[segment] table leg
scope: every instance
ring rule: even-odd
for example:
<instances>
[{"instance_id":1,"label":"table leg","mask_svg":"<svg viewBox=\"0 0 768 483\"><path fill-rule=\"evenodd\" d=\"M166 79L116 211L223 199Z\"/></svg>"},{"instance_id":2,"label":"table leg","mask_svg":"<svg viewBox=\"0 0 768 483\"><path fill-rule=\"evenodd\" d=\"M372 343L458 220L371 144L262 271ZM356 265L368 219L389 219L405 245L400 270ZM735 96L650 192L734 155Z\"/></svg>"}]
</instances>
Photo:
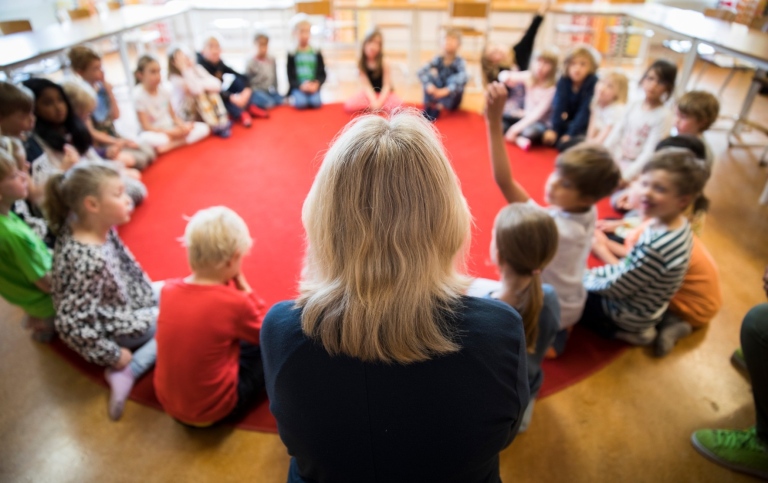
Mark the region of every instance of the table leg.
<instances>
[{"instance_id":1,"label":"table leg","mask_svg":"<svg viewBox=\"0 0 768 483\"><path fill-rule=\"evenodd\" d=\"M119 53L124 72L126 84L129 92L132 92L131 86L134 84L134 77L132 69L130 63L128 55L126 43L122 32L116 35L118 45Z\"/></svg>"},{"instance_id":2,"label":"table leg","mask_svg":"<svg viewBox=\"0 0 768 483\"><path fill-rule=\"evenodd\" d=\"M678 97L686 91L697 56L699 41L697 40L692 40L690 50L686 53L680 75L676 84L675 95Z\"/></svg>"}]
</instances>

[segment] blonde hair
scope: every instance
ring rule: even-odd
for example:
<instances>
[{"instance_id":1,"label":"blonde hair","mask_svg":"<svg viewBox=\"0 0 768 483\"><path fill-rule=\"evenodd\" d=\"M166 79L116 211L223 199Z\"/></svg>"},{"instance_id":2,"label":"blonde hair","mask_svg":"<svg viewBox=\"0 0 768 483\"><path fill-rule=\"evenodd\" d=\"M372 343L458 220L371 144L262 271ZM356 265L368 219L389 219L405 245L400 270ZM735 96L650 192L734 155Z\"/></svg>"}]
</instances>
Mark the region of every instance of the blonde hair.
<instances>
[{"instance_id":1,"label":"blonde hair","mask_svg":"<svg viewBox=\"0 0 768 483\"><path fill-rule=\"evenodd\" d=\"M557 51L553 49L546 49L536 53L532 61L541 60L549 63L552 67L545 81L545 86L551 86L555 84L558 71L559 55Z\"/></svg>"},{"instance_id":2,"label":"blonde hair","mask_svg":"<svg viewBox=\"0 0 768 483\"><path fill-rule=\"evenodd\" d=\"M302 218L307 235L308 244L297 307L302 307L302 329L307 336L318 341L330 355L342 354L365 361L408 364L459 351L448 321L470 281L457 271L457 264L463 263L464 247L469 242L471 217L456 176L444 152L435 128L415 110L401 110L388 117L373 115L362 116L350 122L329 149L304 204Z\"/></svg>"},{"instance_id":3,"label":"blonde hair","mask_svg":"<svg viewBox=\"0 0 768 483\"><path fill-rule=\"evenodd\" d=\"M539 330L539 318L544 302L540 272L549 264L556 252L558 244L558 230L552 217L544 210L527 204L515 203L506 206L498 214L495 221L495 240L499 265L506 265L518 275L532 277L530 283L520 295L519 303L517 308L522 316L528 351L533 352L535 348Z\"/></svg>"},{"instance_id":4,"label":"blonde hair","mask_svg":"<svg viewBox=\"0 0 768 483\"><path fill-rule=\"evenodd\" d=\"M591 67L590 73L593 74L598 70L600 62L600 55L592 46L585 44L580 44L573 47L566 55L563 62L564 66L564 75L568 75L567 71L572 61L577 57L583 57L589 60Z\"/></svg>"},{"instance_id":5,"label":"blonde hair","mask_svg":"<svg viewBox=\"0 0 768 483\"><path fill-rule=\"evenodd\" d=\"M616 87L617 94L616 95L616 102L622 104L626 104L628 96L628 86L629 82L627 76L623 72L617 71L611 71L600 80L608 82L612 82Z\"/></svg>"},{"instance_id":6,"label":"blonde hair","mask_svg":"<svg viewBox=\"0 0 768 483\"><path fill-rule=\"evenodd\" d=\"M82 119L88 118L97 106L97 95L93 88L84 81L77 79L68 79L61 83L62 88L69 101L76 115Z\"/></svg>"},{"instance_id":7,"label":"blonde hair","mask_svg":"<svg viewBox=\"0 0 768 483\"><path fill-rule=\"evenodd\" d=\"M13 146L11 143L11 139L0 135L0 181L1 181L19 169L19 165L12 152Z\"/></svg>"},{"instance_id":8,"label":"blonde hair","mask_svg":"<svg viewBox=\"0 0 768 483\"><path fill-rule=\"evenodd\" d=\"M460 45L462 41L462 33L461 29L457 28L449 28L446 32L445 34L445 38L453 38L457 40Z\"/></svg>"},{"instance_id":9,"label":"blonde hair","mask_svg":"<svg viewBox=\"0 0 768 483\"><path fill-rule=\"evenodd\" d=\"M0 151L2 151L14 161L18 170L29 173L29 169L27 165L27 160L26 153L22 141L19 139L7 136L0 135ZM0 178L8 175L8 173L0 174Z\"/></svg>"},{"instance_id":10,"label":"blonde hair","mask_svg":"<svg viewBox=\"0 0 768 483\"><path fill-rule=\"evenodd\" d=\"M189 219L184 235L184 245L187 250L188 263L193 271L219 269L236 254L244 254L252 247L252 242L246 222L234 211L224 206L216 206L198 211Z\"/></svg>"},{"instance_id":11,"label":"blonde hair","mask_svg":"<svg viewBox=\"0 0 768 483\"><path fill-rule=\"evenodd\" d=\"M620 169L607 149L603 146L598 144L583 142L572 147L559 154L555 162L555 168L559 174L570 181L581 196L588 198L596 202L612 193L618 185L621 176Z\"/></svg>"},{"instance_id":12,"label":"blonde hair","mask_svg":"<svg viewBox=\"0 0 768 483\"><path fill-rule=\"evenodd\" d=\"M86 70L93 61L101 60L101 57L90 47L84 45L80 45L71 48L68 53L68 57L72 68L75 72L81 72Z\"/></svg>"},{"instance_id":13,"label":"blonde hair","mask_svg":"<svg viewBox=\"0 0 768 483\"><path fill-rule=\"evenodd\" d=\"M65 172L55 173L48 180L45 186L45 195L42 207L50 229L54 234L58 234L64 226L71 213L80 214L84 198L91 196L99 196L103 185L106 180L112 178L120 178L118 171L110 165L104 162L81 161Z\"/></svg>"},{"instance_id":14,"label":"blonde hair","mask_svg":"<svg viewBox=\"0 0 768 483\"><path fill-rule=\"evenodd\" d=\"M700 125L702 132L710 128L712 124L716 121L719 114L720 105L718 100L712 93L705 91L689 91L680 97L677 103L677 109L684 115L693 117Z\"/></svg>"}]
</instances>

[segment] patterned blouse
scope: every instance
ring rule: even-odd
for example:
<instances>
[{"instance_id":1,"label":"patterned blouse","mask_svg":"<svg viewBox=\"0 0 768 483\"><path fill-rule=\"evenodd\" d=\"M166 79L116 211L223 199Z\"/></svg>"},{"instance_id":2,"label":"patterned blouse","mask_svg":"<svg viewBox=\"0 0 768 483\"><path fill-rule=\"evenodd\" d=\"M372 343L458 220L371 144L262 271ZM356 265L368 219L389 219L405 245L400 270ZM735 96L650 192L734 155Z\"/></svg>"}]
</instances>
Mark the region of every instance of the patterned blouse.
<instances>
[{"instance_id":1,"label":"patterned blouse","mask_svg":"<svg viewBox=\"0 0 768 483\"><path fill-rule=\"evenodd\" d=\"M103 366L113 366L120 358L120 347L114 339L121 336L139 336L146 332L156 320L158 313L158 303L153 294L149 278L113 229L109 232L107 242L102 245L84 244L73 239L70 229L66 227L57 238L53 261L53 299L57 314L55 322L56 329L64 342L88 361Z\"/></svg>"}]
</instances>

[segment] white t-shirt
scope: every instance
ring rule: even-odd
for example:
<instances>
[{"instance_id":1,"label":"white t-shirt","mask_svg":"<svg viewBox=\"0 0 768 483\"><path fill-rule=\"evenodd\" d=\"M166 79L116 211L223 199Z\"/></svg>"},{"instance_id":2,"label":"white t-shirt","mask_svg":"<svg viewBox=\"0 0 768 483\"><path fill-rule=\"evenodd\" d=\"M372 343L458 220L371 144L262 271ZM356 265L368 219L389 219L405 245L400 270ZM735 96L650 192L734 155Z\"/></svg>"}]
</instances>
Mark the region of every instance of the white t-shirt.
<instances>
[{"instance_id":1,"label":"white t-shirt","mask_svg":"<svg viewBox=\"0 0 768 483\"><path fill-rule=\"evenodd\" d=\"M577 323L582 314L587 296L587 292L583 284L583 276L587 269L587 259L591 250L591 243L595 228L597 216L597 209L593 206L589 211L582 213L574 213L566 212L557 207L541 207L547 211L554 220L557 226L559 235L557 251L553 259L541 274L543 282L552 285L556 290L561 309L560 320L561 328L567 328ZM534 200L530 199L528 203L540 207Z\"/></svg>"},{"instance_id":2,"label":"white t-shirt","mask_svg":"<svg viewBox=\"0 0 768 483\"><path fill-rule=\"evenodd\" d=\"M612 130L604 144L608 150L612 152L621 169L623 179L629 181L637 177L642 171L643 166L650 160L659 141L668 136L673 123L672 112L668 106L663 105L651 110L643 109L643 99L631 104L621 120Z\"/></svg>"},{"instance_id":3,"label":"white t-shirt","mask_svg":"<svg viewBox=\"0 0 768 483\"><path fill-rule=\"evenodd\" d=\"M626 105L618 102L614 102L604 107L602 107L596 104L592 107L591 115L594 119L594 125L598 132L602 132L605 128L617 125L620 121L625 111Z\"/></svg>"},{"instance_id":4,"label":"white t-shirt","mask_svg":"<svg viewBox=\"0 0 768 483\"><path fill-rule=\"evenodd\" d=\"M166 86L160 85L154 95L148 93L142 84L135 85L133 93L134 104L137 112L142 112L148 114L150 126L154 129L171 129L175 126L169 110L171 103L171 96Z\"/></svg>"}]
</instances>

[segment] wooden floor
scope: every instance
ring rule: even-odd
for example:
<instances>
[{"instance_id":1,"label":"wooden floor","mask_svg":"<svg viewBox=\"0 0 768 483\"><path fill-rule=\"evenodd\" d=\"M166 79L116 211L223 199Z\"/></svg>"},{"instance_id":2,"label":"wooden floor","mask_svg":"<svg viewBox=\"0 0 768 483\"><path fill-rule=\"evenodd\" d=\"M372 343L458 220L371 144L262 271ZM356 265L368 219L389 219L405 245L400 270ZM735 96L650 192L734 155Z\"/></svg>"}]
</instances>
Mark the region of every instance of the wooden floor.
<instances>
[{"instance_id":1,"label":"wooden floor","mask_svg":"<svg viewBox=\"0 0 768 483\"><path fill-rule=\"evenodd\" d=\"M605 369L586 380L537 403L531 428L502 453L501 470L505 482L617 482L717 482L750 480L715 465L696 454L689 441L691 431L704 427L747 427L755 422L749 382L728 361L737 345L741 319L750 307L764 300L761 278L768 256L768 207L759 207L756 202L768 175L768 170L757 167L757 150L726 149L725 131L714 130L706 135L719 157L707 193L713 202L703 239L720 265L725 306L710 326L685 340L666 359L655 359L645 349L631 349ZM106 418L106 390L87 380L42 345L33 343L20 327L21 313L0 301L0 364L4 368L0 386L0 482L245 481L276 483L285 481L289 456L277 435L220 428L203 431L189 431L158 411L129 402L123 420L114 424ZM723 99L724 113L735 114L746 90L746 77L734 83ZM348 95L355 86L340 83L326 87L328 101ZM711 69L701 85L715 91L723 74ZM768 100L760 97L752 110L768 123ZM407 100L419 102L418 84L397 89ZM482 104L480 93L468 93L464 108L478 110Z\"/></svg>"}]
</instances>

